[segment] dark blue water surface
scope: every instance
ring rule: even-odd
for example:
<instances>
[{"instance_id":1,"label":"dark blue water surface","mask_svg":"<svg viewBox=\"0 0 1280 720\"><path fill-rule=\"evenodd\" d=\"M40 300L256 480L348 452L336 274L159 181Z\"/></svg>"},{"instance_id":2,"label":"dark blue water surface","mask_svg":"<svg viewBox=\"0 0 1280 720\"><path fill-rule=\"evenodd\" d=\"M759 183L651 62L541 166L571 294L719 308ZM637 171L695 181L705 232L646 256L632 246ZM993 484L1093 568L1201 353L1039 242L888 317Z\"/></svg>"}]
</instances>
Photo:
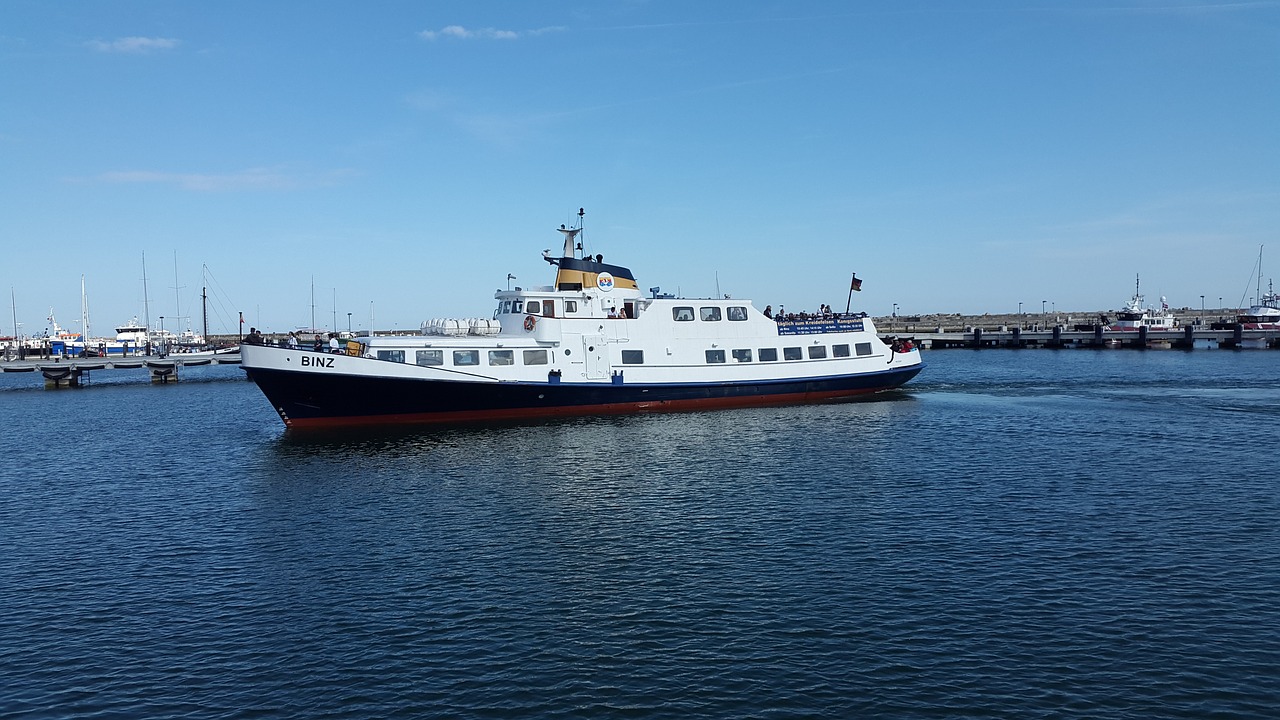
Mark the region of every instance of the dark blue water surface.
<instances>
[{"instance_id":1,"label":"dark blue water surface","mask_svg":"<svg viewBox=\"0 0 1280 720\"><path fill-rule=\"evenodd\" d=\"M0 375L0 718L828 717L833 718L1272 718L1280 715L1279 352L958 350L928 353L929 366L907 391L853 404L323 436L290 434L236 367L189 369L177 386L150 386L125 372L97 374L87 389L46 391L34 375Z\"/></svg>"}]
</instances>

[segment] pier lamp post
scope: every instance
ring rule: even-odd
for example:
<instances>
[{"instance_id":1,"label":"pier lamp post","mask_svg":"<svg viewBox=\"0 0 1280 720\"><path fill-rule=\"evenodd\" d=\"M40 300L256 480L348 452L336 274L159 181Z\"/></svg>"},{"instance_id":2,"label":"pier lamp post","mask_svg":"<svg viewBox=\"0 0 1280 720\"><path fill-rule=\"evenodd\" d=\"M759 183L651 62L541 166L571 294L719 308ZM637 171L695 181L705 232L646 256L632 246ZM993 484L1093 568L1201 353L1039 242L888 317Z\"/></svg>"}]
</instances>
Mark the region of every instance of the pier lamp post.
<instances>
[{"instance_id":1,"label":"pier lamp post","mask_svg":"<svg viewBox=\"0 0 1280 720\"><path fill-rule=\"evenodd\" d=\"M1203 319L1205 312L1205 297L1202 293L1201 297L1202 303L1200 322L1199 325L1203 325Z\"/></svg>"},{"instance_id":2,"label":"pier lamp post","mask_svg":"<svg viewBox=\"0 0 1280 720\"><path fill-rule=\"evenodd\" d=\"M1023 302L1019 301L1018 306L1018 314L1022 316L1022 312Z\"/></svg>"},{"instance_id":3,"label":"pier lamp post","mask_svg":"<svg viewBox=\"0 0 1280 720\"><path fill-rule=\"evenodd\" d=\"M897 303L893 303L893 312L892 316L894 319L896 321L899 304ZM890 331L893 332L894 322L891 322L890 327Z\"/></svg>"},{"instance_id":4,"label":"pier lamp post","mask_svg":"<svg viewBox=\"0 0 1280 720\"><path fill-rule=\"evenodd\" d=\"M348 329L349 335L351 332L351 324L352 312L347 312L348 318Z\"/></svg>"},{"instance_id":5,"label":"pier lamp post","mask_svg":"<svg viewBox=\"0 0 1280 720\"><path fill-rule=\"evenodd\" d=\"M1042 300L1042 315L1044 315L1046 311L1047 300Z\"/></svg>"}]
</instances>

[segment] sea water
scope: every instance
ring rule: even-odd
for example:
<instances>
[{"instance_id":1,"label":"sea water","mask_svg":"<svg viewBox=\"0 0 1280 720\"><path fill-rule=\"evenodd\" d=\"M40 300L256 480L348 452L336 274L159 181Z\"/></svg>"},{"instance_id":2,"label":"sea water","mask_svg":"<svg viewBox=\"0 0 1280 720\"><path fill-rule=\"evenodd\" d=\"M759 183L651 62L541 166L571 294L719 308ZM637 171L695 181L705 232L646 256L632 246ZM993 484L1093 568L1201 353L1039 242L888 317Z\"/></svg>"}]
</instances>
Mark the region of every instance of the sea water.
<instances>
[{"instance_id":1,"label":"sea water","mask_svg":"<svg viewBox=\"0 0 1280 720\"><path fill-rule=\"evenodd\" d=\"M559 718L816 717L845 718L1268 718L1280 713L1280 483L1276 478L1280 354L1266 351L949 350L925 354L929 367L903 391L849 404L319 435L288 433L260 393L235 367L188 368L177 385L152 386L125 372L96 374L84 390L45 390L33 375L0 375L0 718Z\"/></svg>"}]
</instances>

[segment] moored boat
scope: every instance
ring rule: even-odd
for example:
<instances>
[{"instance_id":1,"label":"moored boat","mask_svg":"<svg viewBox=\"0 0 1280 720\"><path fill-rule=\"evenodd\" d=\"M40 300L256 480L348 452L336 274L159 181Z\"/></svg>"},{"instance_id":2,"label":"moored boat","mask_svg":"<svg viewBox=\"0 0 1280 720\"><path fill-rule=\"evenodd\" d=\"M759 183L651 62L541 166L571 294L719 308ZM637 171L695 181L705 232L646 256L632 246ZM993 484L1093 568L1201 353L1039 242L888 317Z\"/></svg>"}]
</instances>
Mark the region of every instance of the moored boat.
<instances>
[{"instance_id":1,"label":"moored boat","mask_svg":"<svg viewBox=\"0 0 1280 720\"><path fill-rule=\"evenodd\" d=\"M1178 328L1177 318L1170 310L1165 297L1161 297L1161 305L1159 309L1149 308L1144 305L1145 299L1140 290L1140 277L1135 277L1135 292L1123 309L1117 312L1117 320L1106 329L1116 332L1138 332L1145 328L1149 331L1172 331Z\"/></svg>"},{"instance_id":2,"label":"moored boat","mask_svg":"<svg viewBox=\"0 0 1280 720\"><path fill-rule=\"evenodd\" d=\"M1268 292L1264 294L1261 290L1262 268L1262 249L1260 246L1256 277L1256 293L1257 303L1237 316L1237 320L1245 330L1280 330L1280 298L1274 290L1272 281L1268 281Z\"/></svg>"},{"instance_id":3,"label":"moored boat","mask_svg":"<svg viewBox=\"0 0 1280 720\"><path fill-rule=\"evenodd\" d=\"M429 321L418 336L365 336L349 339L342 354L247 344L241 346L242 366L290 429L375 424L449 423L581 415L654 412L841 401L902 386L924 367L918 350L908 345L892 348L878 337L873 322L863 312L780 318L767 317L748 300L675 298L656 292L645 298L630 269L581 254L575 241L582 228L563 228L564 250L562 257L543 257L556 268L554 285L497 291L493 317L467 321Z\"/></svg>"}]
</instances>

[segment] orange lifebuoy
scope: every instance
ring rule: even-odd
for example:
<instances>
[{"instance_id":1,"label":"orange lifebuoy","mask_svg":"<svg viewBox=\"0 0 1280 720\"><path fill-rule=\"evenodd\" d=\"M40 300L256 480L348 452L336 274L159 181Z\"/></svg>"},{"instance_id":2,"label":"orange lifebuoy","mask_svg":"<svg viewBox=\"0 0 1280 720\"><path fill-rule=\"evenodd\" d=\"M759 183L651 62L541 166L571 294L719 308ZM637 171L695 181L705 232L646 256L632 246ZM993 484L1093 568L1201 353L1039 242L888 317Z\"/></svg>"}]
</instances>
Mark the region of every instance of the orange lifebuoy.
<instances>
[{"instance_id":1,"label":"orange lifebuoy","mask_svg":"<svg viewBox=\"0 0 1280 720\"><path fill-rule=\"evenodd\" d=\"M536 325L536 317L532 315L528 315L524 322L524 329L527 331L532 332Z\"/></svg>"}]
</instances>

